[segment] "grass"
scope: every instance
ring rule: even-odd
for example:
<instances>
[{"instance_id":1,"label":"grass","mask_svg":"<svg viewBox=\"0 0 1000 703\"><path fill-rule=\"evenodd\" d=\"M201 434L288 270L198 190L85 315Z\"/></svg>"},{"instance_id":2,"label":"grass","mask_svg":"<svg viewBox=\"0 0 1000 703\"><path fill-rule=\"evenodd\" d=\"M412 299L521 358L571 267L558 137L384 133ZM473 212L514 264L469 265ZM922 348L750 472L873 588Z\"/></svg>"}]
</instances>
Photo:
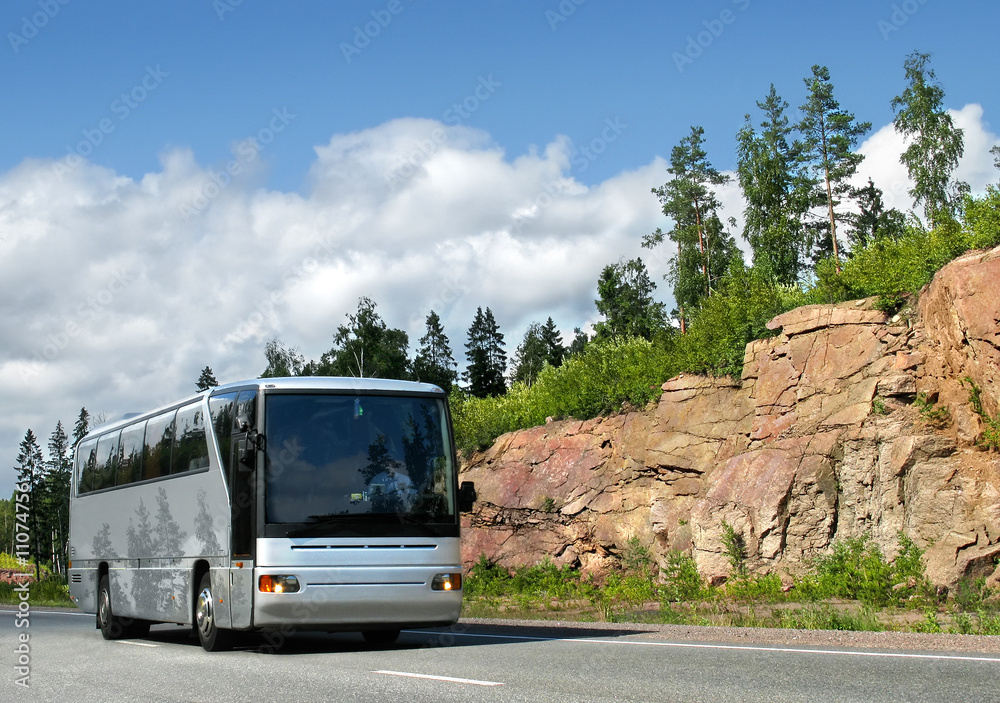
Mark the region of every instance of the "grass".
<instances>
[{"instance_id":1,"label":"grass","mask_svg":"<svg viewBox=\"0 0 1000 703\"><path fill-rule=\"evenodd\" d=\"M70 599L68 586L65 580L57 575L49 575L40 581L31 583L29 587L29 597L27 602L33 606L76 607ZM0 604L15 605L21 603L20 592L14 592L15 585L0 581Z\"/></svg>"},{"instance_id":2,"label":"grass","mask_svg":"<svg viewBox=\"0 0 1000 703\"><path fill-rule=\"evenodd\" d=\"M691 556L675 552L667 554L661 566L656 566L648 550L632 540L621 553L622 567L599 580L567 567L548 562L509 570L481 556L465 579L464 616L591 621L836 630L934 632L993 635L1000 634L1000 601L982 579L961 581L951 598L940 599L924 576L922 552L901 534L896 557L890 562L868 538L856 538L835 544L830 554L814 561L804 575L796 578L734 570L734 576L721 586L710 586L700 577Z\"/></svg>"},{"instance_id":3,"label":"grass","mask_svg":"<svg viewBox=\"0 0 1000 703\"><path fill-rule=\"evenodd\" d=\"M40 569L42 579L37 582L32 582L29 588L29 604L43 606L61 606L76 607L70 599L68 585L63 577L57 574L52 574L50 568L43 564ZM35 562L23 563L13 556L5 553L0 553L0 569L9 569L19 572L29 574L33 580L36 572ZM13 591L16 585L0 581L0 604L10 605L21 603L20 592Z\"/></svg>"}]
</instances>

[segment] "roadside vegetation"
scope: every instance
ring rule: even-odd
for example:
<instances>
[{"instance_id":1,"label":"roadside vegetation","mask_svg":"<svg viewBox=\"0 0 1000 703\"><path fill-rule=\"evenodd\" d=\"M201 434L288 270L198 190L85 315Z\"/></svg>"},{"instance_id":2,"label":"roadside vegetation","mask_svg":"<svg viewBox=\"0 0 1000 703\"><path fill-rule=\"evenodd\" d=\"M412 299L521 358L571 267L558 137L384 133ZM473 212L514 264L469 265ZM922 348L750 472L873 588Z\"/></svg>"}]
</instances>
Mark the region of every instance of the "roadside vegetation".
<instances>
[{"instance_id":1,"label":"roadside vegetation","mask_svg":"<svg viewBox=\"0 0 1000 703\"><path fill-rule=\"evenodd\" d=\"M577 570L548 563L509 570L481 556L466 578L463 617L492 617L721 626L873 631L946 632L964 634L1000 635L1000 597L985 584L985 579L963 580L952 593L939 592L925 578L922 551L901 534L896 557L889 561L867 536L837 543L830 554L817 558L800 576L752 575L744 570L737 544L726 545L734 573L723 585L709 585L701 578L690 555L669 553L663 566L657 566L648 550L633 539L622 552L620 568L600 579L584 576Z\"/></svg>"},{"instance_id":2,"label":"roadside vegetation","mask_svg":"<svg viewBox=\"0 0 1000 703\"><path fill-rule=\"evenodd\" d=\"M42 580L30 583L28 603L33 606L63 606L76 607L69 597L69 589L64 577L59 574L53 574L48 567L43 565L40 569ZM28 573L33 577L35 573L35 564L31 562L24 566L14 557L5 553L0 553L0 570L10 570L20 573ZM21 602L21 593L14 590L17 584L0 580L0 604L7 605L15 605Z\"/></svg>"},{"instance_id":3,"label":"roadside vegetation","mask_svg":"<svg viewBox=\"0 0 1000 703\"><path fill-rule=\"evenodd\" d=\"M504 395L477 397L454 389L450 399L458 445L465 453L487 447L502 433L543 424L548 416L586 419L632 407L642 407L659 396L661 383L681 373L740 376L746 344L775 334L765 324L776 315L803 305L876 297L876 306L894 315L926 285L943 265L971 249L985 249L1000 245L1000 188L992 187L980 198L967 197L957 219L949 219L929 228L913 217L896 237L883 237L855 247L841 263L839 274L832 258L821 260L808 284L781 284L757 267L748 267L735 256L710 297L702 299L700 307L688 312L685 335L668 326L659 329L650 339L637 336L598 337L557 366L545 365L531 383L516 381Z\"/></svg>"}]
</instances>

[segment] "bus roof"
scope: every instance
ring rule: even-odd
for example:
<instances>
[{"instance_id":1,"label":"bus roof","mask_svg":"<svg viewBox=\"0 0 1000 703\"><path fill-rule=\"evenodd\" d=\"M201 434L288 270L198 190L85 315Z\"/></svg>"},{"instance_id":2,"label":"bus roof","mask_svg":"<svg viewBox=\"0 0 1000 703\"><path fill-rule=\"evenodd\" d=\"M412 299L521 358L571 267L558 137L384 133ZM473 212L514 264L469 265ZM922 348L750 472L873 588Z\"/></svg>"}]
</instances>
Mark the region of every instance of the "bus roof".
<instances>
[{"instance_id":1,"label":"bus roof","mask_svg":"<svg viewBox=\"0 0 1000 703\"><path fill-rule=\"evenodd\" d=\"M441 388L432 384L409 381L371 378L312 376L261 378L240 382L224 384L210 389L211 394L215 395L231 389L254 387L270 390L323 390L363 392L368 391L387 392L444 394Z\"/></svg>"}]
</instances>

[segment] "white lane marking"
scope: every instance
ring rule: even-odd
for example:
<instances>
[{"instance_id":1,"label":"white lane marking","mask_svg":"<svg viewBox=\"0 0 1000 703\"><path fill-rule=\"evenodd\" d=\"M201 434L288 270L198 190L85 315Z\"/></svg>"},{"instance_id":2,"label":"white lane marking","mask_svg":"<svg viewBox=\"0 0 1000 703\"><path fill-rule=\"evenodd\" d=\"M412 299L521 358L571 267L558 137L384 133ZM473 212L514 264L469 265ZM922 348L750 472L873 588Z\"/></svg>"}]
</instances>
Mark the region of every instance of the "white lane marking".
<instances>
[{"instance_id":1,"label":"white lane marking","mask_svg":"<svg viewBox=\"0 0 1000 703\"><path fill-rule=\"evenodd\" d=\"M161 645L151 643L131 641L125 640L115 640L116 643L136 646L147 647L158 647Z\"/></svg>"},{"instance_id":2,"label":"white lane marking","mask_svg":"<svg viewBox=\"0 0 1000 703\"><path fill-rule=\"evenodd\" d=\"M681 648L693 648L810 654L916 659L939 660L970 661L993 663L1000 663L1000 658L987 657L923 654L895 652L880 652L837 650L825 650L800 648L736 645L635 641L628 640L624 641L578 638L558 638L506 635L496 635L465 633L449 633L457 636L501 639L514 639L538 641L576 642L602 644L649 646ZM436 632L410 630L424 634L441 634Z\"/></svg>"},{"instance_id":3,"label":"white lane marking","mask_svg":"<svg viewBox=\"0 0 1000 703\"><path fill-rule=\"evenodd\" d=\"M422 674L409 672L403 672L384 670L377 670L372 673L414 678L424 679L483 686L501 686L505 684L501 682L484 681L460 678Z\"/></svg>"},{"instance_id":4,"label":"white lane marking","mask_svg":"<svg viewBox=\"0 0 1000 703\"><path fill-rule=\"evenodd\" d=\"M33 609L31 611L31 616L34 617L37 615L61 615L80 616L93 618L96 616L92 613L73 612L55 611L49 611ZM0 608L0 613L15 613L19 611L11 609Z\"/></svg>"}]
</instances>

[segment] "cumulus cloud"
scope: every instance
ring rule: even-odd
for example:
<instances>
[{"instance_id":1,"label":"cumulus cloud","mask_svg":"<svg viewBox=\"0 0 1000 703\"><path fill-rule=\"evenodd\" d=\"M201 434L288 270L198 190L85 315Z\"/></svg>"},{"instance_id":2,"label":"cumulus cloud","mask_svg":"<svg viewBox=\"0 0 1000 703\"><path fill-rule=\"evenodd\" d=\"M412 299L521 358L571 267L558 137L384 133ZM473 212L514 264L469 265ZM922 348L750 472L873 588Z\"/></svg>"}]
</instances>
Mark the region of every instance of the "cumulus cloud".
<instances>
[{"instance_id":1,"label":"cumulus cloud","mask_svg":"<svg viewBox=\"0 0 1000 703\"><path fill-rule=\"evenodd\" d=\"M641 255L659 286L659 297L672 305L663 277L671 251L641 249L641 236L668 224L650 190L667 180L666 163L661 157L590 187L578 179L586 164L569 140L560 136L544 147L511 157L483 131L422 119L399 119L355 133L338 135L318 148L302 194L281 192L262 187L263 158L242 144L234 145L231 161L207 166L198 164L190 151L176 148L161 155L159 170L135 181L87 162L27 160L0 177L0 303L6 323L0 331L0 381L3 385L0 446L11 464L26 428L32 427L43 443L59 418L70 427L81 407L113 417L173 400L193 390L200 370L208 364L223 383L256 376L265 368L264 343L274 336L313 359L331 346L333 332L362 296L373 298L387 324L405 329L414 348L430 309L440 314L458 360L477 306L492 308L512 354L528 324L552 316L569 342L573 327L595 323L596 281L604 265ZM966 133L966 155L958 174L979 190L995 176L988 149L998 138L986 129L981 108L973 104L953 114ZM902 144L887 125L860 146L867 158L859 178L870 176L891 196L905 197L906 177L897 159ZM724 216L742 218L742 200L736 181L719 190Z\"/></svg>"},{"instance_id":2,"label":"cumulus cloud","mask_svg":"<svg viewBox=\"0 0 1000 703\"><path fill-rule=\"evenodd\" d=\"M81 407L113 417L168 401L193 390L200 369L209 364L222 382L257 376L265 365L263 344L274 336L314 359L331 346L333 332L362 296L372 297L387 324L407 330L414 347L431 308L440 314L459 360L477 306L492 307L512 353L528 323L552 316L566 334L595 320L595 283L603 265L642 254L639 241L662 217L649 190L665 177L659 160L589 188L574 178L573 145L561 136L542 149L511 158L483 132L430 120L400 119L357 133L338 135L317 149L304 194L271 191L259 185L260 159L235 144L230 162L202 167L186 149L162 153L160 170L135 181L77 158L74 163L28 160L0 177L0 287L5 324L0 334L0 381L4 386L0 441L11 461L25 429L31 426L44 441L58 418L70 425Z\"/></svg>"}]
</instances>

